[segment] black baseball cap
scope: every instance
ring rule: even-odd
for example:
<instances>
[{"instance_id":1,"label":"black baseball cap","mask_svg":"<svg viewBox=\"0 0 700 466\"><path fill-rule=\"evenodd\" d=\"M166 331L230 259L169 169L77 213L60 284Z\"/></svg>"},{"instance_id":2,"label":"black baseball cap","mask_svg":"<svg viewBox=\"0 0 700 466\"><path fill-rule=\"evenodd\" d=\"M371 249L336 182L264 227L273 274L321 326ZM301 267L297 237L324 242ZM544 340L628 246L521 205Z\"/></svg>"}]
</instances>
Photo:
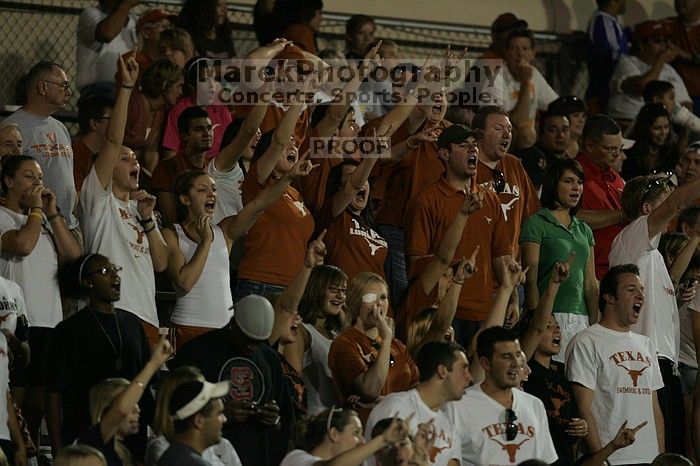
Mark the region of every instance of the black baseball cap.
<instances>
[{"instance_id":1,"label":"black baseball cap","mask_svg":"<svg viewBox=\"0 0 700 466\"><path fill-rule=\"evenodd\" d=\"M472 129L467 126L458 124L454 124L444 129L443 129L437 140L437 144L438 148L450 149L450 144L460 144L466 141L470 137L477 139L481 139L483 136L483 132L479 129Z\"/></svg>"}]
</instances>

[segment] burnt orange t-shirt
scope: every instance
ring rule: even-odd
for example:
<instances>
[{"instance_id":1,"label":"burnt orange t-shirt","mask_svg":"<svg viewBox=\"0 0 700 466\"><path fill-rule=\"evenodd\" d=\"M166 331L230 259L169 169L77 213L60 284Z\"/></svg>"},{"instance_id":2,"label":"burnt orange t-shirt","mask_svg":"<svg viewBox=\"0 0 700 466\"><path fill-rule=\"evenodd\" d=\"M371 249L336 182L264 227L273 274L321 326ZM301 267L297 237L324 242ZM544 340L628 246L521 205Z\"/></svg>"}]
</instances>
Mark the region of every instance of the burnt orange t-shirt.
<instances>
[{"instance_id":1,"label":"burnt orange t-shirt","mask_svg":"<svg viewBox=\"0 0 700 466\"><path fill-rule=\"evenodd\" d=\"M673 39L680 50L693 56L700 48L700 25L696 24L691 26L686 25L681 18L677 17L667 22L673 32ZM671 64L682 78L690 96L700 96L700 65L690 60L683 59L679 57Z\"/></svg>"},{"instance_id":2,"label":"burnt orange t-shirt","mask_svg":"<svg viewBox=\"0 0 700 466\"><path fill-rule=\"evenodd\" d=\"M381 345L381 340L379 336L376 341L371 339L352 325L334 339L331 344L328 356L328 366L331 371L339 401L344 404L350 395L359 395L358 391L354 390L352 386L356 378L367 371L376 361ZM419 376L417 368L405 345L394 337L391 346L391 356L394 362L389 368L386 380L380 392L380 396L407 390L417 383ZM363 423L367 420L370 410L356 405L355 409ZM374 400L362 400L369 403Z\"/></svg>"},{"instance_id":3,"label":"burnt orange t-shirt","mask_svg":"<svg viewBox=\"0 0 700 466\"><path fill-rule=\"evenodd\" d=\"M328 177L332 168L342 163L343 159L329 156L325 150L312 147L309 160L318 167L314 168L309 175L297 179L296 184L309 210L315 215L319 213L325 201L325 194ZM308 150L311 139L318 138L318 133L315 127L311 132L311 137L305 140L299 151L301 155Z\"/></svg>"},{"instance_id":4,"label":"burnt orange t-shirt","mask_svg":"<svg viewBox=\"0 0 700 466\"><path fill-rule=\"evenodd\" d=\"M325 263L339 267L346 273L349 281L360 272L367 271L375 273L384 278L384 264L387 254L387 243L383 237L373 229L368 227L356 217L346 210L337 217L332 216L332 199L328 199L321 211L319 218L319 229L327 228L327 233L324 239L327 249Z\"/></svg>"},{"instance_id":5,"label":"burnt orange t-shirt","mask_svg":"<svg viewBox=\"0 0 700 466\"><path fill-rule=\"evenodd\" d=\"M375 221L379 224L392 225L400 228L404 223L404 217L408 202L418 193L441 177L445 170L444 163L438 157L438 149L435 142L421 141L415 150L410 151L399 161L395 163L388 174L386 188L382 202L376 214ZM449 122L443 121L439 124L442 128L449 126Z\"/></svg>"},{"instance_id":6,"label":"burnt orange t-shirt","mask_svg":"<svg viewBox=\"0 0 700 466\"><path fill-rule=\"evenodd\" d=\"M437 296L437 284L429 295L425 293L417 278L409 285L408 290L398 310L396 320L396 337L406 343L407 337L408 326L416 315L424 309L431 307L435 304Z\"/></svg>"},{"instance_id":7,"label":"burnt orange t-shirt","mask_svg":"<svg viewBox=\"0 0 700 466\"><path fill-rule=\"evenodd\" d=\"M484 320L490 309L494 287L494 281L491 260L502 256L512 254L512 239L503 217L500 201L494 192L486 191L482 208L469 216L462 238L455 253L455 257L470 257L477 245L481 247L476 262L479 270L463 285L456 314L457 318L473 321ZM464 202L465 192L454 188L444 178L440 179L417 195L409 203L405 218L406 246L405 255L420 257L437 253L441 242Z\"/></svg>"},{"instance_id":8,"label":"burnt orange t-shirt","mask_svg":"<svg viewBox=\"0 0 700 466\"><path fill-rule=\"evenodd\" d=\"M279 200L265 210L246 235L244 255L239 268L238 278L287 287L303 267L307 245L314 230L314 220L309 210L305 207L297 190L288 186ZM264 185L259 183L257 178L257 162L254 161L242 184L242 195L244 205L248 203L263 190Z\"/></svg>"},{"instance_id":9,"label":"burnt orange t-shirt","mask_svg":"<svg viewBox=\"0 0 700 466\"><path fill-rule=\"evenodd\" d=\"M85 178L86 178L93 164L96 153L93 152L81 139L72 141L73 157L74 162L73 171L75 187L76 191L80 191Z\"/></svg>"},{"instance_id":10,"label":"burnt orange t-shirt","mask_svg":"<svg viewBox=\"0 0 700 466\"><path fill-rule=\"evenodd\" d=\"M383 199L385 194L388 179L391 174L393 167L397 162L387 161L378 161L374 166L370 174L369 179L371 187L370 195L372 199L377 201ZM367 137L373 135L373 130L379 127L386 115L383 115L366 122L363 126L360 133L361 137ZM408 119L391 135L391 144L395 145L405 140L412 135L407 129Z\"/></svg>"},{"instance_id":11,"label":"burnt orange t-shirt","mask_svg":"<svg viewBox=\"0 0 700 466\"><path fill-rule=\"evenodd\" d=\"M259 127L260 130L263 134L277 128L287 110L280 106L273 104L269 104L266 113ZM311 110L307 107L300 115L295 127L293 135L299 148L308 137L308 132ZM233 110L236 118L246 117L252 109L251 105L238 104L233 106Z\"/></svg>"},{"instance_id":12,"label":"burnt orange t-shirt","mask_svg":"<svg viewBox=\"0 0 700 466\"><path fill-rule=\"evenodd\" d=\"M193 165L184 157L180 153L174 156L159 162L153 172L150 187L151 193L166 192L173 192L173 182L177 174L186 170L199 171L206 171L208 162L205 160L204 166L200 168Z\"/></svg>"},{"instance_id":13,"label":"burnt orange t-shirt","mask_svg":"<svg viewBox=\"0 0 700 466\"><path fill-rule=\"evenodd\" d=\"M312 28L305 24L297 23L289 25L281 36L282 37L291 41L296 45L308 52L316 55L318 52L315 41L315 34Z\"/></svg>"},{"instance_id":14,"label":"burnt orange t-shirt","mask_svg":"<svg viewBox=\"0 0 700 466\"><path fill-rule=\"evenodd\" d=\"M539 210L540 205L536 190L518 158L509 154L500 159L494 169L502 171L505 179L505 190L498 195L502 212L512 247L514 257L518 255L520 230L525 221L532 215ZM476 180L479 185L492 189L493 174L492 169L479 160L477 164Z\"/></svg>"}]
</instances>

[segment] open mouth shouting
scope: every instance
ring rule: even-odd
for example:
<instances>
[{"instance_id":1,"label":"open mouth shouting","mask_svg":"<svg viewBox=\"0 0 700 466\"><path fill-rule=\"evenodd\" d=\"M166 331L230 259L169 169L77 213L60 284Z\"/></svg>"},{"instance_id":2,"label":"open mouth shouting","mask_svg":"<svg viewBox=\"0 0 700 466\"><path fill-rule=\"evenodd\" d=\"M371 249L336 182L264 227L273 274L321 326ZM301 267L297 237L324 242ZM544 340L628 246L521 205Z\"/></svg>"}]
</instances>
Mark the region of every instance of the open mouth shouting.
<instances>
[{"instance_id":1,"label":"open mouth shouting","mask_svg":"<svg viewBox=\"0 0 700 466\"><path fill-rule=\"evenodd\" d=\"M472 170L476 170L477 166L477 162L478 158L476 152L470 152L470 153L467 159L467 167Z\"/></svg>"},{"instance_id":2,"label":"open mouth shouting","mask_svg":"<svg viewBox=\"0 0 700 466\"><path fill-rule=\"evenodd\" d=\"M638 301L636 302L635 302L632 308L633 310L633 316L636 318L634 319L638 319L641 313L641 309L643 305L643 303L642 301Z\"/></svg>"},{"instance_id":3,"label":"open mouth shouting","mask_svg":"<svg viewBox=\"0 0 700 466\"><path fill-rule=\"evenodd\" d=\"M216 202L215 198L207 201L204 205L204 206L206 213L211 214L214 212Z\"/></svg>"},{"instance_id":4,"label":"open mouth shouting","mask_svg":"<svg viewBox=\"0 0 700 466\"><path fill-rule=\"evenodd\" d=\"M138 183L139 171L140 171L139 167L136 167L129 171L129 179L133 182L137 184Z\"/></svg>"}]
</instances>

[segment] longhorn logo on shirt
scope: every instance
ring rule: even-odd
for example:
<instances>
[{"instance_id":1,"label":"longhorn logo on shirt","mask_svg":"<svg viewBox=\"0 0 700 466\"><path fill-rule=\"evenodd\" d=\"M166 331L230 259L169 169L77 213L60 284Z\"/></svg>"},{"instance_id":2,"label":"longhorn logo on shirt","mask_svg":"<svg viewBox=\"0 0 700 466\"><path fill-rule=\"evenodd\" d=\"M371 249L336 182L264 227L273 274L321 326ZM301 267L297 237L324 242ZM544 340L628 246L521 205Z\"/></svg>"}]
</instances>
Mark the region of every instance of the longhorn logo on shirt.
<instances>
[{"instance_id":1,"label":"longhorn logo on shirt","mask_svg":"<svg viewBox=\"0 0 700 466\"><path fill-rule=\"evenodd\" d=\"M510 463L516 463L516 457L517 453L522 445L532 439L528 438L524 439L523 441L519 443L505 444L494 438L490 439L499 444L503 450L507 452L509 459Z\"/></svg>"},{"instance_id":2,"label":"longhorn logo on shirt","mask_svg":"<svg viewBox=\"0 0 700 466\"><path fill-rule=\"evenodd\" d=\"M630 377L633 385L633 387L638 387L639 378L647 368L652 367L652 361L650 357L644 355L638 351L622 351L612 354L609 358L616 366L620 367L626 371ZM630 362L638 362L644 365L641 369L633 369Z\"/></svg>"},{"instance_id":3,"label":"longhorn logo on shirt","mask_svg":"<svg viewBox=\"0 0 700 466\"><path fill-rule=\"evenodd\" d=\"M550 381L546 381L547 390L550 392L549 397L554 408L554 417L559 419L560 415L560 411L563 406L570 401L570 397L569 393L565 390L558 384Z\"/></svg>"},{"instance_id":4,"label":"longhorn logo on shirt","mask_svg":"<svg viewBox=\"0 0 700 466\"><path fill-rule=\"evenodd\" d=\"M49 143L50 144L37 144L31 145L32 149L41 154L44 158L61 157L61 156L72 157L72 149L70 145L59 144L57 136L55 132L50 132L44 134Z\"/></svg>"},{"instance_id":5,"label":"longhorn logo on shirt","mask_svg":"<svg viewBox=\"0 0 700 466\"><path fill-rule=\"evenodd\" d=\"M139 228L138 226L130 223L126 223L137 233L137 244L142 244L144 236L145 236L144 230Z\"/></svg>"},{"instance_id":6,"label":"longhorn logo on shirt","mask_svg":"<svg viewBox=\"0 0 700 466\"><path fill-rule=\"evenodd\" d=\"M642 374L648 367L648 366L643 367L641 370L631 370L621 364L617 365L623 368L627 371L630 376L632 380L633 386L636 387L638 386L638 380L639 378Z\"/></svg>"},{"instance_id":7,"label":"longhorn logo on shirt","mask_svg":"<svg viewBox=\"0 0 700 466\"><path fill-rule=\"evenodd\" d=\"M505 204L501 203L501 208L503 212L504 218L507 223L508 220L508 214L507 212L512 209L513 204L520 198L517 197L513 197L509 202Z\"/></svg>"},{"instance_id":8,"label":"longhorn logo on shirt","mask_svg":"<svg viewBox=\"0 0 700 466\"><path fill-rule=\"evenodd\" d=\"M372 229L366 230L368 229L363 228L359 221L353 218L351 220L353 224L348 233L353 236L361 236L366 240L370 248L371 255L374 256L380 248L387 248L387 242L376 232Z\"/></svg>"},{"instance_id":9,"label":"longhorn logo on shirt","mask_svg":"<svg viewBox=\"0 0 700 466\"><path fill-rule=\"evenodd\" d=\"M299 201L295 201L289 194L285 193L284 192L284 197L289 201L299 210L303 217L307 215L307 210L306 210L303 202Z\"/></svg>"},{"instance_id":10,"label":"longhorn logo on shirt","mask_svg":"<svg viewBox=\"0 0 700 466\"><path fill-rule=\"evenodd\" d=\"M438 455L444 450L452 448L452 439L445 434L444 430L440 430L440 433L436 437L436 438L444 441L444 446L441 447L433 446L429 454L430 462L435 463Z\"/></svg>"}]
</instances>

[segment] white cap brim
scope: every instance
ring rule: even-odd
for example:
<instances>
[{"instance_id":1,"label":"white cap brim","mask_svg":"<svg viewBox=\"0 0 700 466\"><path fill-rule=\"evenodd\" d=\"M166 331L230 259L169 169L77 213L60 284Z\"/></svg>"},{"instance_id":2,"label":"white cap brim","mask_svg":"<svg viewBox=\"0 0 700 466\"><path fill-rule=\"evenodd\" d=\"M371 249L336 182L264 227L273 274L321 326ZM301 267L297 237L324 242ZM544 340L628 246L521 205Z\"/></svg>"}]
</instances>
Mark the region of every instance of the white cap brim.
<instances>
[{"instance_id":1,"label":"white cap brim","mask_svg":"<svg viewBox=\"0 0 700 466\"><path fill-rule=\"evenodd\" d=\"M214 384L206 381L203 384L202 389L197 396L184 406L178 410L172 417L175 420L181 420L186 419L198 412L212 399L220 398L228 394L230 387L230 381L226 380Z\"/></svg>"},{"instance_id":2,"label":"white cap brim","mask_svg":"<svg viewBox=\"0 0 700 466\"><path fill-rule=\"evenodd\" d=\"M623 150L627 150L631 148L635 143L635 141L630 139L623 138Z\"/></svg>"}]
</instances>

